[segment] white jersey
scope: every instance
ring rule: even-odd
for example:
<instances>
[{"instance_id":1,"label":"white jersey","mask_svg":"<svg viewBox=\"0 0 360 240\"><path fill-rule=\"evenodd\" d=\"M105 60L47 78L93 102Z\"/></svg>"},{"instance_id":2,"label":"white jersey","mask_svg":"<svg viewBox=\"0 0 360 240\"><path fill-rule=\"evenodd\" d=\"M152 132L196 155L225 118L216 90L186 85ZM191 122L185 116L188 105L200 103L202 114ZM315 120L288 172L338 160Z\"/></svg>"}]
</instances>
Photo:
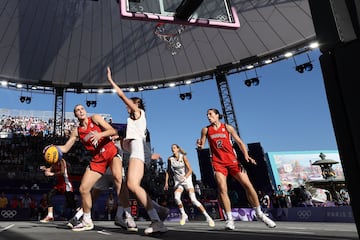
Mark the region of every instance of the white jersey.
<instances>
[{"instance_id":1,"label":"white jersey","mask_svg":"<svg viewBox=\"0 0 360 240\"><path fill-rule=\"evenodd\" d=\"M192 177L191 175L187 177L184 181L180 181L185 177L187 171L185 163L183 159L184 155L179 153L179 156L177 160L173 155L170 159L171 168L174 174L174 188L177 189L179 188L192 189L194 188L192 181Z\"/></svg>"},{"instance_id":2,"label":"white jersey","mask_svg":"<svg viewBox=\"0 0 360 240\"><path fill-rule=\"evenodd\" d=\"M177 160L174 156L170 157L171 168L174 174L174 180L176 181L180 181L186 174L186 167L185 163L183 159L183 154L180 154L179 152L179 156Z\"/></svg>"},{"instance_id":3,"label":"white jersey","mask_svg":"<svg viewBox=\"0 0 360 240\"><path fill-rule=\"evenodd\" d=\"M146 120L145 111L141 109L140 108L141 115L139 119L135 120L130 118L130 116L127 120L126 137L126 139L145 139L146 137L146 128L147 128L146 124Z\"/></svg>"}]
</instances>

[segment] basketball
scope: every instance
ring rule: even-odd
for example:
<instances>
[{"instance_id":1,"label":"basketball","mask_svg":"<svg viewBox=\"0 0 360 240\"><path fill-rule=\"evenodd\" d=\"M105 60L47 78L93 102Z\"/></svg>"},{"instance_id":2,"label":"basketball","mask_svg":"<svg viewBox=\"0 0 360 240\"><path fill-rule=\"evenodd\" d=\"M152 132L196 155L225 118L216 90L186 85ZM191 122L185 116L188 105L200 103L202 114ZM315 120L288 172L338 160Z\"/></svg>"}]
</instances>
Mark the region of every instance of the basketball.
<instances>
[{"instance_id":1,"label":"basketball","mask_svg":"<svg viewBox=\"0 0 360 240\"><path fill-rule=\"evenodd\" d=\"M62 153L60 149L57 146L51 145L45 147L43 153L44 153L44 157L47 163L53 164L57 162L58 160L62 158Z\"/></svg>"}]
</instances>

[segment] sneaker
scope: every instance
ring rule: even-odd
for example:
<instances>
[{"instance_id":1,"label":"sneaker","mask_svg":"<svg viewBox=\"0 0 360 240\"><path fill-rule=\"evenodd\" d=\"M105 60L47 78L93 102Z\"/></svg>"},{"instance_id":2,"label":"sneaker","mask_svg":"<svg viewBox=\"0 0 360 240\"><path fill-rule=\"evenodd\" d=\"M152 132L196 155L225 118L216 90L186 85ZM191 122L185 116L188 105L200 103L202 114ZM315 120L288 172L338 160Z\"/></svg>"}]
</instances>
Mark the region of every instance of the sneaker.
<instances>
[{"instance_id":1,"label":"sneaker","mask_svg":"<svg viewBox=\"0 0 360 240\"><path fill-rule=\"evenodd\" d=\"M137 232L138 230L138 228L133 218L129 218L125 219L125 222L127 226L127 231L133 232Z\"/></svg>"},{"instance_id":2,"label":"sneaker","mask_svg":"<svg viewBox=\"0 0 360 240\"><path fill-rule=\"evenodd\" d=\"M146 235L154 233L163 233L168 231L167 227L165 226L163 222L159 221L153 221L149 226L149 227L144 230L144 232Z\"/></svg>"},{"instance_id":3,"label":"sneaker","mask_svg":"<svg viewBox=\"0 0 360 240\"><path fill-rule=\"evenodd\" d=\"M208 223L209 227L215 227L215 223L211 217L210 217L206 220Z\"/></svg>"},{"instance_id":4,"label":"sneaker","mask_svg":"<svg viewBox=\"0 0 360 240\"><path fill-rule=\"evenodd\" d=\"M121 227L125 229L127 229L127 225L122 217L115 216L114 224Z\"/></svg>"},{"instance_id":5,"label":"sneaker","mask_svg":"<svg viewBox=\"0 0 360 240\"><path fill-rule=\"evenodd\" d=\"M83 220L80 223L72 228L73 231L85 231L92 230L94 227L94 225L91 219L89 222L87 222Z\"/></svg>"},{"instance_id":6,"label":"sneaker","mask_svg":"<svg viewBox=\"0 0 360 240\"><path fill-rule=\"evenodd\" d=\"M186 214L182 214L180 222L180 225L185 225L185 224L188 219L188 215Z\"/></svg>"},{"instance_id":7,"label":"sneaker","mask_svg":"<svg viewBox=\"0 0 360 240\"><path fill-rule=\"evenodd\" d=\"M40 220L41 223L46 223L54 221L54 218L52 217L46 216L45 218Z\"/></svg>"},{"instance_id":8,"label":"sneaker","mask_svg":"<svg viewBox=\"0 0 360 240\"><path fill-rule=\"evenodd\" d=\"M256 214L256 218L261 221L265 223L269 228L274 228L276 227L276 223L269 218L264 214L263 213L261 214Z\"/></svg>"},{"instance_id":9,"label":"sneaker","mask_svg":"<svg viewBox=\"0 0 360 240\"><path fill-rule=\"evenodd\" d=\"M76 217L72 217L74 218L69 219L67 223L67 225L69 228L73 228L79 224L80 224L80 219L79 221Z\"/></svg>"},{"instance_id":10,"label":"sneaker","mask_svg":"<svg viewBox=\"0 0 360 240\"><path fill-rule=\"evenodd\" d=\"M133 232L137 232L138 230L138 228L133 218L129 218L125 219L121 218L122 217L115 216L115 219L114 224L121 227L122 228L128 231Z\"/></svg>"},{"instance_id":11,"label":"sneaker","mask_svg":"<svg viewBox=\"0 0 360 240\"><path fill-rule=\"evenodd\" d=\"M157 211L159 217L162 222L166 220L168 216L169 210L169 209L165 207L161 207L158 211L158 213Z\"/></svg>"},{"instance_id":12,"label":"sneaker","mask_svg":"<svg viewBox=\"0 0 360 240\"><path fill-rule=\"evenodd\" d=\"M234 220L227 220L226 222L225 229L228 230L234 230L235 229Z\"/></svg>"}]
</instances>

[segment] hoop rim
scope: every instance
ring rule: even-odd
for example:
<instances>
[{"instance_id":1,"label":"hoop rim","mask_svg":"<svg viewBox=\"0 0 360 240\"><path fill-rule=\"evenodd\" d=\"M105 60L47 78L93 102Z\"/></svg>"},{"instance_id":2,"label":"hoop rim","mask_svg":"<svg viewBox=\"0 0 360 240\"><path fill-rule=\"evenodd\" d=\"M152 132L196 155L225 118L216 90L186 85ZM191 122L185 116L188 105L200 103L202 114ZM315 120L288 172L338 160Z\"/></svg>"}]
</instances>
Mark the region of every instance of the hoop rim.
<instances>
[{"instance_id":1,"label":"hoop rim","mask_svg":"<svg viewBox=\"0 0 360 240\"><path fill-rule=\"evenodd\" d=\"M166 24L170 24L170 23L163 22L159 22L155 27L154 34L158 36L160 38L169 37L173 37L179 35L184 31L185 27L185 25L181 24L171 24L173 25L179 25L176 32L172 33L161 33L159 30L159 28L165 26Z\"/></svg>"}]
</instances>

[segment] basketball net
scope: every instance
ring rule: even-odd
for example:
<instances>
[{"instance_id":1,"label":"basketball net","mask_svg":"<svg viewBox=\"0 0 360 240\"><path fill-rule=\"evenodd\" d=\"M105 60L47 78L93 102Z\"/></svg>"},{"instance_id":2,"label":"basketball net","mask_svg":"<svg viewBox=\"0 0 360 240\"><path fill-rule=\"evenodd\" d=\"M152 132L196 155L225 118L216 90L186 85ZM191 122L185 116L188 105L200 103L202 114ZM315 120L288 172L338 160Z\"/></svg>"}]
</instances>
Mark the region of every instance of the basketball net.
<instances>
[{"instance_id":1,"label":"basketball net","mask_svg":"<svg viewBox=\"0 0 360 240\"><path fill-rule=\"evenodd\" d=\"M184 25L167 24L163 23L158 23L155 28L155 29L154 33L158 38L166 43L166 48L170 51L173 56L177 54L180 49L181 49L182 45L180 34L184 31L185 27Z\"/></svg>"}]
</instances>

